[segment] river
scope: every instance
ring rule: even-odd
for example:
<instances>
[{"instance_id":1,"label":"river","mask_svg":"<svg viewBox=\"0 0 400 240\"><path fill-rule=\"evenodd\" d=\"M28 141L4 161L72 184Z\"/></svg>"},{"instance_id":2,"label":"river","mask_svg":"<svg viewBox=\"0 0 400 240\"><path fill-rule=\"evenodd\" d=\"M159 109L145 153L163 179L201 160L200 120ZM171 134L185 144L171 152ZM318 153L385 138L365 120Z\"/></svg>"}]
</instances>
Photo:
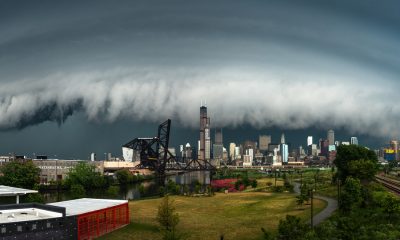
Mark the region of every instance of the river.
<instances>
[{"instance_id":1,"label":"river","mask_svg":"<svg viewBox=\"0 0 400 240\"><path fill-rule=\"evenodd\" d=\"M124 186L116 186L110 189L98 189L91 191L79 196L79 197L94 198L122 199L127 200L138 199L156 196L160 195L159 194L159 189L160 185L157 179L147 180L139 183L131 184ZM173 175L166 177L165 182L172 181L179 185L186 185L190 186L197 182L203 186L210 185L210 171L192 171L194 172L189 172ZM49 191L45 193L41 193L46 203L70 200L78 197L77 195L72 193L68 191Z\"/></svg>"}]
</instances>

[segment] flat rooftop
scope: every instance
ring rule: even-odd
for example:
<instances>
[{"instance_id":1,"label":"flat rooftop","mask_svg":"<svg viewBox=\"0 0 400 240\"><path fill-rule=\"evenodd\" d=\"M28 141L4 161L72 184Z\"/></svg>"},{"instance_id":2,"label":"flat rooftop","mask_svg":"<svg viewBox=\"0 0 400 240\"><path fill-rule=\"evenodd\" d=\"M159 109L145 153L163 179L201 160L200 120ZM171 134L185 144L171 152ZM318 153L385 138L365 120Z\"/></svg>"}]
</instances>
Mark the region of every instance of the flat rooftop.
<instances>
[{"instance_id":1,"label":"flat rooftop","mask_svg":"<svg viewBox=\"0 0 400 240\"><path fill-rule=\"evenodd\" d=\"M19 209L14 209L0 210L0 223L21 222L35 220L39 220L53 218L62 217L62 213L54 212L36 208L23 208Z\"/></svg>"},{"instance_id":2,"label":"flat rooftop","mask_svg":"<svg viewBox=\"0 0 400 240\"><path fill-rule=\"evenodd\" d=\"M66 214L67 216L78 215L95 211L112 207L127 203L129 201L125 200L118 200L102 199L84 198L80 198L82 199L78 199L66 201L52 203L46 204L49 205L63 207L66 209Z\"/></svg>"},{"instance_id":3,"label":"flat rooftop","mask_svg":"<svg viewBox=\"0 0 400 240\"><path fill-rule=\"evenodd\" d=\"M37 192L39 191L26 189L13 187L8 186L0 185L0 196L11 196L24 195L30 193L39 193Z\"/></svg>"}]
</instances>

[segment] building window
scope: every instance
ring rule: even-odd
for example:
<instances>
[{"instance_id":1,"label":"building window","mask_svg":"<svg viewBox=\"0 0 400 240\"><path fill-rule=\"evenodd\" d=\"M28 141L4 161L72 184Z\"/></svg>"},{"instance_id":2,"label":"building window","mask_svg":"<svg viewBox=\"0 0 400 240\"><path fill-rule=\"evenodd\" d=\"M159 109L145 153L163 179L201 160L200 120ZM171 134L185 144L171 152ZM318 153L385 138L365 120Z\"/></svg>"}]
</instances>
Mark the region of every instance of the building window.
<instances>
[{"instance_id":1,"label":"building window","mask_svg":"<svg viewBox=\"0 0 400 240\"><path fill-rule=\"evenodd\" d=\"M51 228L51 223L49 222L47 222L47 228Z\"/></svg>"},{"instance_id":2,"label":"building window","mask_svg":"<svg viewBox=\"0 0 400 240\"><path fill-rule=\"evenodd\" d=\"M6 227L2 227L1 229L1 233L4 234L6 233Z\"/></svg>"},{"instance_id":3,"label":"building window","mask_svg":"<svg viewBox=\"0 0 400 240\"><path fill-rule=\"evenodd\" d=\"M36 224L32 224L32 230L36 230L37 229L37 225Z\"/></svg>"},{"instance_id":4,"label":"building window","mask_svg":"<svg viewBox=\"0 0 400 240\"><path fill-rule=\"evenodd\" d=\"M22 226L17 226L17 230L18 232L22 232Z\"/></svg>"}]
</instances>

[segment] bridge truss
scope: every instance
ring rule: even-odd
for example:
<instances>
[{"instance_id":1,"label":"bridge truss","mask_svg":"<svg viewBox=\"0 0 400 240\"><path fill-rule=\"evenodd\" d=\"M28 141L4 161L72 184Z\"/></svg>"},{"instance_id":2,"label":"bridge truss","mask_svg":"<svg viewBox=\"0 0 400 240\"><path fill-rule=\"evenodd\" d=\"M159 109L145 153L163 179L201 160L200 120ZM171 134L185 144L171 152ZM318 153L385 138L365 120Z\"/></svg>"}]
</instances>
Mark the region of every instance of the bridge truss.
<instances>
[{"instance_id":1,"label":"bridge truss","mask_svg":"<svg viewBox=\"0 0 400 240\"><path fill-rule=\"evenodd\" d=\"M208 161L203 160L193 159L187 162L182 161L178 161L176 157L168 150L171 124L171 120L170 119L160 124L158 128L158 132L157 137L149 138L136 138L129 142L123 145L123 147L133 149L133 151L140 155L140 164L134 168L141 169L150 169L155 171L160 176L164 176L166 171L171 170L193 171L204 170L215 170L215 167Z\"/></svg>"}]
</instances>

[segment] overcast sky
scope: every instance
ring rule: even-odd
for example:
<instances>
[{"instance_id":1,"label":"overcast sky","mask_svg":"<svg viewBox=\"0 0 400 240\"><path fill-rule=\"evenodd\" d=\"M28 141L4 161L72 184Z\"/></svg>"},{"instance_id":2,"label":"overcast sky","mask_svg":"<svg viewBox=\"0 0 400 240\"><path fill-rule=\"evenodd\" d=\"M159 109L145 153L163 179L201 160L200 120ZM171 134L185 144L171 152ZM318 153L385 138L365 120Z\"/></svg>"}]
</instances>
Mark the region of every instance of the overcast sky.
<instances>
[{"instance_id":1,"label":"overcast sky","mask_svg":"<svg viewBox=\"0 0 400 240\"><path fill-rule=\"evenodd\" d=\"M228 141L241 141L246 138L257 138L259 133L276 133L287 132L295 144L305 144L306 135L311 134L325 136L326 130L333 128L345 138L352 135L362 136L366 143L376 146L399 136L400 122L400 106L397 101L400 84L400 2L396 0L290 1L217 1L213 0L193 1L36 1L0 0L0 137L0 153L16 152L29 154L35 152L52 155L87 157L92 150L100 154L107 151L118 152L122 143L140 135L154 135L157 124L170 117L173 121L174 144L197 141L200 101L206 98L213 126L224 127Z\"/></svg>"}]
</instances>

